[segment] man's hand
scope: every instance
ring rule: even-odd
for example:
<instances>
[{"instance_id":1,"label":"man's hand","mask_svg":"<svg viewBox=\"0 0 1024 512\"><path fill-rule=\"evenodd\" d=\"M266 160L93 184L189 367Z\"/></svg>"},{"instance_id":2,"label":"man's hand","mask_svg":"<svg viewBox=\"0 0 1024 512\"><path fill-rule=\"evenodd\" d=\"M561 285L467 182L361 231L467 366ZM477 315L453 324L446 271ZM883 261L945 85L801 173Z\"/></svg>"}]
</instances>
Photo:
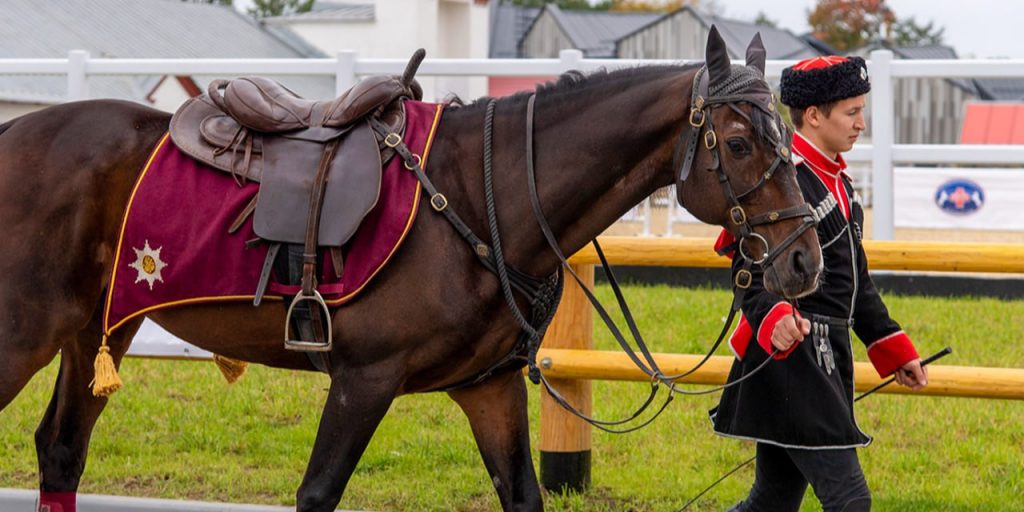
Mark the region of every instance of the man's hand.
<instances>
[{"instance_id":1,"label":"man's hand","mask_svg":"<svg viewBox=\"0 0 1024 512\"><path fill-rule=\"evenodd\" d=\"M903 386L908 387L915 391L921 389L927 385L927 367L921 365L921 360L917 358L905 364L894 372L894 376L897 383Z\"/></svg>"},{"instance_id":2,"label":"man's hand","mask_svg":"<svg viewBox=\"0 0 1024 512\"><path fill-rule=\"evenodd\" d=\"M793 344L804 339L804 337L810 333L811 324L809 320L802 318L796 319L791 315L787 315L777 322L772 333L771 340L773 346L781 352L785 352L791 348Z\"/></svg>"}]
</instances>

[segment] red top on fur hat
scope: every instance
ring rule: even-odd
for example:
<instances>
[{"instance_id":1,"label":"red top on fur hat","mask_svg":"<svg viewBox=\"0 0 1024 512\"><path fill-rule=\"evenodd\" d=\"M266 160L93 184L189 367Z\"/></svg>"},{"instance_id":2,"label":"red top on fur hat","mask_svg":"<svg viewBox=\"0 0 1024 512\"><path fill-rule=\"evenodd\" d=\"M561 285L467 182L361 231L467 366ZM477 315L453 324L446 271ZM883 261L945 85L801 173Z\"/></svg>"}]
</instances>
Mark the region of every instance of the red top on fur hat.
<instances>
[{"instance_id":1,"label":"red top on fur hat","mask_svg":"<svg viewBox=\"0 0 1024 512\"><path fill-rule=\"evenodd\" d=\"M805 108L822 105L848 98L862 95L870 91L870 84L864 60L859 57L823 56L804 60L789 68L783 70L781 80L781 100L783 104L796 108Z\"/></svg>"}]
</instances>

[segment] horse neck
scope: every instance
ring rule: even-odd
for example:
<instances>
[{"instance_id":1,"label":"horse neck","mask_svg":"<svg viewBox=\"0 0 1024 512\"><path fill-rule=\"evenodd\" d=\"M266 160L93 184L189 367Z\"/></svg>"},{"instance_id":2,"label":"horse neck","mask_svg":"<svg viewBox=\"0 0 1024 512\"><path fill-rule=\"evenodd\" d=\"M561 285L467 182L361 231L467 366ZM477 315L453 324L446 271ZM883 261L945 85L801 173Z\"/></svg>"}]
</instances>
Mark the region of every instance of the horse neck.
<instances>
[{"instance_id":1,"label":"horse neck","mask_svg":"<svg viewBox=\"0 0 1024 512\"><path fill-rule=\"evenodd\" d=\"M582 84L578 89L546 95L544 91L537 95L534 124L534 167L540 205L563 253L568 256L588 243L653 191L672 182L671 162L673 146L680 133L689 101L688 86L692 73L677 70L635 76L630 84L622 77L602 83ZM527 178L526 143L526 101L498 103L494 120L493 170L494 194L503 249L507 262L522 271L540 276L552 273L559 263L542 233L531 206ZM466 194L458 208L466 211L467 223L485 240L490 240L484 207L482 170L483 109L466 112L452 111L449 127L437 135L459 143L457 149L436 147L435 151L449 153L444 159L464 167L447 186Z\"/></svg>"}]
</instances>

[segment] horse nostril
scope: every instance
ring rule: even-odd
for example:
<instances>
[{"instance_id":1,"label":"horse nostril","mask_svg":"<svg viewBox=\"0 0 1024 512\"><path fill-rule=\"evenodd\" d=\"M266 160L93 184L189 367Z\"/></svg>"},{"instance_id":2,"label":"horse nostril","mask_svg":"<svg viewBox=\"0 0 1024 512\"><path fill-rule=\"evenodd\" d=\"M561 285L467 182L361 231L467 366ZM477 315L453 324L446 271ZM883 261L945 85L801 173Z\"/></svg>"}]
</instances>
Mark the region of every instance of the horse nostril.
<instances>
[{"instance_id":1,"label":"horse nostril","mask_svg":"<svg viewBox=\"0 0 1024 512\"><path fill-rule=\"evenodd\" d=\"M792 268L795 274L804 277L808 276L810 273L807 263L806 255L804 251L798 249L791 252L791 262Z\"/></svg>"}]
</instances>

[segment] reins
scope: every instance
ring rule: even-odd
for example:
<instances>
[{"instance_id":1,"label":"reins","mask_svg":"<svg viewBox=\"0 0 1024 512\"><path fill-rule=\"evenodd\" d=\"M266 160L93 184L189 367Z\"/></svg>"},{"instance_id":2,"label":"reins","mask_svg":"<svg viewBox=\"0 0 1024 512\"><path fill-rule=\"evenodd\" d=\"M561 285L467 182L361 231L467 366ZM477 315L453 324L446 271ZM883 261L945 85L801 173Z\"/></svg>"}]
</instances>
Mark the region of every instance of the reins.
<instances>
[{"instance_id":1,"label":"reins","mask_svg":"<svg viewBox=\"0 0 1024 512\"><path fill-rule=\"evenodd\" d=\"M687 129L683 130L674 155L683 157L678 184L680 188L694 161L697 141L702 140L712 156L713 167L730 208L729 217L738 233L738 253L744 262L733 283L733 299L726 322L712 347L694 367L676 375L666 375L659 367L643 338L597 239L592 242L632 338L632 343L627 340L608 312L572 268L561 249L541 207L537 189L534 152L534 125L536 94L529 95L526 111L526 152L528 193L535 219L548 245L560 261L560 267L546 279L539 279L517 271L506 263L502 247L493 190L493 125L496 100L492 99L487 103L484 124L483 165L484 191L491 246L482 241L449 206L447 198L439 192L422 170L419 156L412 153L397 134L391 133L386 125L371 117L371 125L384 141L402 157L406 168L413 172L428 194L431 207L443 215L470 246L482 264L498 277L504 299L522 333L512 352L478 375L442 390L450 390L478 383L500 369L515 363L526 364L530 381L544 386L550 396L566 410L601 430L613 433L629 432L646 426L663 412L676 394L699 395L715 393L741 383L765 367L779 351L774 352L750 373L730 383L699 391L689 391L677 387L677 381L697 371L710 359L726 336L741 305L743 295L753 279L750 269L755 264L767 267L808 229L817 224L817 218L807 204L748 217L740 202L768 182L780 166L790 161L791 156L784 140L774 141L776 157L755 185L741 194L735 194L719 158L717 139L711 121L711 109L718 105L727 105L739 111L732 103L743 102L759 105L744 95L707 96L706 66L696 74ZM575 409L544 377L536 361L537 352L561 295L563 270L567 270L580 287L621 348L637 367L650 377L651 392L641 406L625 419L609 421L592 418ZM753 231L754 227L778 222L799 217L804 222L777 247L770 249L765 239ZM609 428L635 420L653 403L663 384L670 392L655 414L640 424L626 429ZM759 240L764 246L764 252L756 259L747 254L744 242L751 239ZM530 320L516 302L513 288L523 294L531 305ZM680 153L685 142L685 154Z\"/></svg>"}]
</instances>

